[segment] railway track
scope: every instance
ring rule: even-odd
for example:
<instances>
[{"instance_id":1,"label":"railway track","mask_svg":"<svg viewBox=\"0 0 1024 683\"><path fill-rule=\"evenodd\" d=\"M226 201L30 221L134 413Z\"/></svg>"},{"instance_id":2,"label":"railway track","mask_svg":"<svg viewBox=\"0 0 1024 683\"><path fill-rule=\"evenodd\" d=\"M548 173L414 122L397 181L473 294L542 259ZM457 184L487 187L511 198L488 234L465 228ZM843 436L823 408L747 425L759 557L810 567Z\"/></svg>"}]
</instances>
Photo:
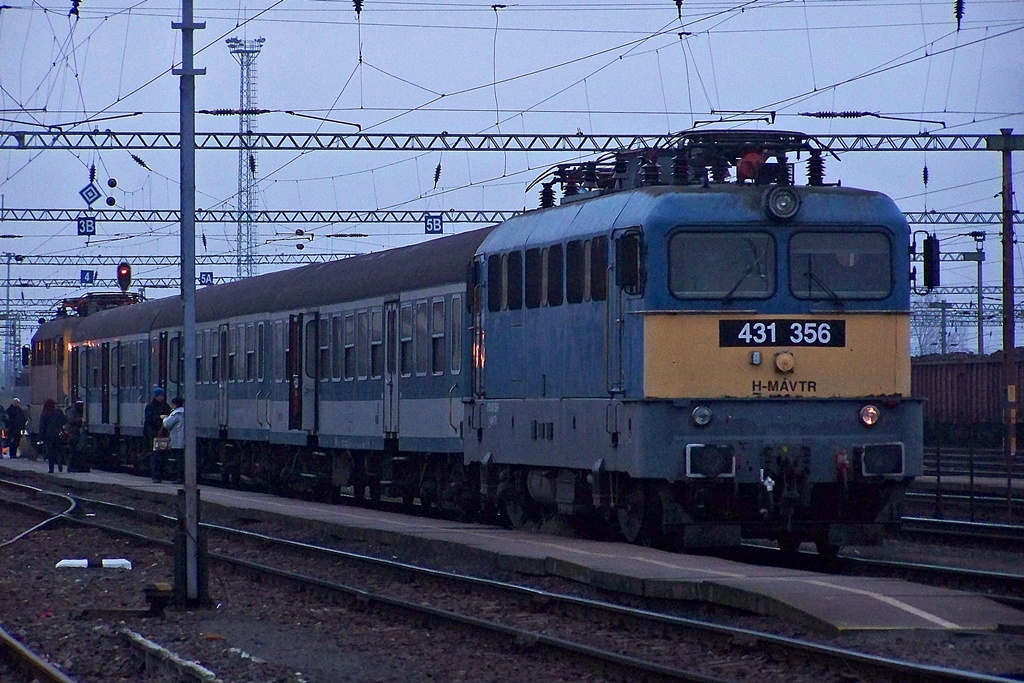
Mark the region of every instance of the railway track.
<instances>
[{"instance_id":1,"label":"railway track","mask_svg":"<svg viewBox=\"0 0 1024 683\"><path fill-rule=\"evenodd\" d=\"M223 526L203 524L212 544L220 550L210 555L211 560L244 571L333 594L387 610L476 630L485 630L526 650L543 649L619 671L626 677L641 675L648 680L727 681L720 663L739 664L785 679L793 673L778 669L780 662L799 670L846 671L865 680L932 681L1005 681L1009 679L885 658L827 645L612 603L566 595L508 583L432 569ZM166 539L151 535L177 521L172 517L96 500L78 498L80 506L98 515L83 522L148 543L167 543ZM95 520L112 516L125 517L149 529L144 534ZM696 660L682 653L698 653Z\"/></svg>"},{"instance_id":2,"label":"railway track","mask_svg":"<svg viewBox=\"0 0 1024 683\"><path fill-rule=\"evenodd\" d=\"M973 541L1001 547L1011 547L1019 550L1024 549L1024 525L988 523L904 516L901 521L900 536L922 536L936 538L959 540L967 539Z\"/></svg>"},{"instance_id":3,"label":"railway track","mask_svg":"<svg viewBox=\"0 0 1024 683\"><path fill-rule=\"evenodd\" d=\"M23 680L27 682L34 681L41 683L74 683L74 681L50 665L47 661L31 650L26 647L0 627L0 679L7 681ZM3 671L5 664L8 671Z\"/></svg>"}]
</instances>

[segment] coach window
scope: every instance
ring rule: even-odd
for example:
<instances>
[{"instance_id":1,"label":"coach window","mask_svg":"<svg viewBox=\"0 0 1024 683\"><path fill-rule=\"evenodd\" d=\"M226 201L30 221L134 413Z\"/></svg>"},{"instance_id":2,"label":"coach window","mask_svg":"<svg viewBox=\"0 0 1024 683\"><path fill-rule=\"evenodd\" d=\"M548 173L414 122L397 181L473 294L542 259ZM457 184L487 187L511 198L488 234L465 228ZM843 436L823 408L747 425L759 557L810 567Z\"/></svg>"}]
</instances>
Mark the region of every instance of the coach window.
<instances>
[{"instance_id":1,"label":"coach window","mask_svg":"<svg viewBox=\"0 0 1024 683\"><path fill-rule=\"evenodd\" d=\"M432 309L431 320L431 353L432 357L431 364L432 373L436 375L443 374L445 367L445 301L442 299L432 301L431 305Z\"/></svg>"},{"instance_id":2,"label":"coach window","mask_svg":"<svg viewBox=\"0 0 1024 683\"><path fill-rule=\"evenodd\" d=\"M303 351L305 363L305 376L310 379L317 379L317 374L316 369L318 348L317 323L316 318L311 318L306 322L304 332L304 340Z\"/></svg>"},{"instance_id":3,"label":"coach window","mask_svg":"<svg viewBox=\"0 0 1024 683\"><path fill-rule=\"evenodd\" d=\"M355 380L356 349L355 346L356 341L355 330L355 314L348 314L344 316L344 378L347 380Z\"/></svg>"},{"instance_id":4,"label":"coach window","mask_svg":"<svg viewBox=\"0 0 1024 683\"><path fill-rule=\"evenodd\" d=\"M384 359L382 310L376 309L371 312L371 344L370 351L371 377L375 379L381 377L383 373Z\"/></svg>"},{"instance_id":5,"label":"coach window","mask_svg":"<svg viewBox=\"0 0 1024 683\"><path fill-rule=\"evenodd\" d=\"M204 364L209 362L208 350L204 348L203 339L203 332L196 333L196 344L195 342L196 355L195 362L197 383L201 383L205 381L203 370Z\"/></svg>"},{"instance_id":6,"label":"coach window","mask_svg":"<svg viewBox=\"0 0 1024 683\"><path fill-rule=\"evenodd\" d=\"M256 331L255 324L249 323L246 327L246 336L245 340L246 350L246 381L250 382L256 380Z\"/></svg>"},{"instance_id":7,"label":"coach window","mask_svg":"<svg viewBox=\"0 0 1024 683\"><path fill-rule=\"evenodd\" d=\"M266 348L265 324L261 322L256 325L256 337L255 341L256 347L256 380L262 382L265 376Z\"/></svg>"},{"instance_id":8,"label":"coach window","mask_svg":"<svg viewBox=\"0 0 1024 683\"><path fill-rule=\"evenodd\" d=\"M130 385L133 387L140 387L139 376L139 359L142 354L143 349L142 342L137 342L132 345L130 361L131 361L131 366Z\"/></svg>"},{"instance_id":9,"label":"coach window","mask_svg":"<svg viewBox=\"0 0 1024 683\"><path fill-rule=\"evenodd\" d=\"M775 292L776 272L774 237L765 232L678 232L669 239L669 280L671 293L681 299L719 299L725 302L735 298L762 299L770 297ZM617 239L617 276L619 265L618 243L629 238L628 234Z\"/></svg>"},{"instance_id":10,"label":"coach window","mask_svg":"<svg viewBox=\"0 0 1024 683\"><path fill-rule=\"evenodd\" d=\"M400 367L401 375L405 377L410 377L413 371L413 310L411 305L402 305L400 313L400 352L401 360Z\"/></svg>"},{"instance_id":11,"label":"coach window","mask_svg":"<svg viewBox=\"0 0 1024 683\"><path fill-rule=\"evenodd\" d=\"M489 312L496 312L502 310L503 286L502 288L503 274L503 260L501 255L494 254L488 257L487 266L487 288L488 292L487 296Z\"/></svg>"},{"instance_id":12,"label":"coach window","mask_svg":"<svg viewBox=\"0 0 1024 683\"><path fill-rule=\"evenodd\" d=\"M331 318L331 348L332 352L331 373L334 380L340 380L343 372L344 344L344 334L343 319L340 315L336 315Z\"/></svg>"},{"instance_id":13,"label":"coach window","mask_svg":"<svg viewBox=\"0 0 1024 683\"><path fill-rule=\"evenodd\" d=\"M125 374L125 368L120 345L112 345L110 351L110 365L113 369L111 380L111 385L116 388L123 386Z\"/></svg>"},{"instance_id":14,"label":"coach window","mask_svg":"<svg viewBox=\"0 0 1024 683\"><path fill-rule=\"evenodd\" d=\"M594 301L603 301L607 299L608 255L608 239L604 236L597 236L591 242L589 275L590 273L590 298Z\"/></svg>"},{"instance_id":15,"label":"coach window","mask_svg":"<svg viewBox=\"0 0 1024 683\"><path fill-rule=\"evenodd\" d=\"M451 340L451 346L450 367L452 374L458 374L461 369L461 332L462 318L461 297L457 295L452 297L451 302L451 314L450 318Z\"/></svg>"},{"instance_id":16,"label":"coach window","mask_svg":"<svg viewBox=\"0 0 1024 683\"><path fill-rule=\"evenodd\" d=\"M428 341L429 337L428 316L428 309L426 300L416 303L416 371L418 376L426 375L428 371L429 347Z\"/></svg>"},{"instance_id":17,"label":"coach window","mask_svg":"<svg viewBox=\"0 0 1024 683\"><path fill-rule=\"evenodd\" d=\"M579 240L574 240L567 243L566 248L566 303L581 303L584 298L585 265L583 241Z\"/></svg>"},{"instance_id":18,"label":"coach window","mask_svg":"<svg viewBox=\"0 0 1024 683\"><path fill-rule=\"evenodd\" d=\"M330 379L331 373L331 352L330 345L331 337L329 319L325 316L320 319L319 326L319 350L320 356L319 377L321 381L326 381Z\"/></svg>"},{"instance_id":19,"label":"coach window","mask_svg":"<svg viewBox=\"0 0 1024 683\"><path fill-rule=\"evenodd\" d=\"M170 383L176 383L180 382L179 375L180 337L176 334L170 337L168 345L168 378Z\"/></svg>"},{"instance_id":20,"label":"coach window","mask_svg":"<svg viewBox=\"0 0 1024 683\"><path fill-rule=\"evenodd\" d=\"M547 251L548 260L547 265L547 301L549 306L558 306L562 304L563 300L563 248L561 244L551 245Z\"/></svg>"},{"instance_id":21,"label":"coach window","mask_svg":"<svg viewBox=\"0 0 1024 683\"><path fill-rule=\"evenodd\" d=\"M507 254L506 261L506 308L509 310L521 310L523 303L523 286L522 255L520 251L514 251Z\"/></svg>"},{"instance_id":22,"label":"coach window","mask_svg":"<svg viewBox=\"0 0 1024 683\"><path fill-rule=\"evenodd\" d=\"M244 365L245 343L245 337L246 325L236 325L232 348L232 361L231 365L232 379L241 382L245 382Z\"/></svg>"},{"instance_id":23,"label":"coach window","mask_svg":"<svg viewBox=\"0 0 1024 683\"><path fill-rule=\"evenodd\" d=\"M801 232L793 235L789 249L790 271L790 288L795 297L802 299L841 301L845 299L884 299L892 292L893 279L890 243L886 235L879 233L823 232Z\"/></svg>"},{"instance_id":24,"label":"coach window","mask_svg":"<svg viewBox=\"0 0 1024 683\"><path fill-rule=\"evenodd\" d=\"M275 321L273 324L273 335L271 353L273 368L273 377L275 382L283 382L285 373L284 369L285 363L285 344L284 325L283 321Z\"/></svg>"},{"instance_id":25,"label":"coach window","mask_svg":"<svg viewBox=\"0 0 1024 683\"><path fill-rule=\"evenodd\" d=\"M537 248L527 249L525 256L525 304L526 308L531 309L540 307L542 295L542 260L541 249Z\"/></svg>"},{"instance_id":26,"label":"coach window","mask_svg":"<svg viewBox=\"0 0 1024 683\"><path fill-rule=\"evenodd\" d=\"M362 311L357 314L357 331L358 335L357 344L357 370L359 379L365 379L368 377L369 365L368 361L369 357L369 319L368 312Z\"/></svg>"}]
</instances>

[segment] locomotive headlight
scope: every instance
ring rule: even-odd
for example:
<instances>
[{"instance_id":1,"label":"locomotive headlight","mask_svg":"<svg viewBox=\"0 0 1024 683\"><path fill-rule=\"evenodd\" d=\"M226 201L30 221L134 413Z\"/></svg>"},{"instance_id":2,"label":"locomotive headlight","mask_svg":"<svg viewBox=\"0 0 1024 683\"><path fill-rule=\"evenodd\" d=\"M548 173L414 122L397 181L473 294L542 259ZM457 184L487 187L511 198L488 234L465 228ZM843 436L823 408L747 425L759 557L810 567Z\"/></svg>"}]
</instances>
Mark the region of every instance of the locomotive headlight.
<instances>
[{"instance_id":1,"label":"locomotive headlight","mask_svg":"<svg viewBox=\"0 0 1024 683\"><path fill-rule=\"evenodd\" d=\"M691 418L694 424L699 427L703 427L709 424L712 418L712 411L707 406L696 406L691 414Z\"/></svg>"},{"instance_id":2,"label":"locomotive headlight","mask_svg":"<svg viewBox=\"0 0 1024 683\"><path fill-rule=\"evenodd\" d=\"M859 414L861 420L864 425L869 427L877 423L880 417L880 411L875 405L867 405L862 407Z\"/></svg>"},{"instance_id":3,"label":"locomotive headlight","mask_svg":"<svg viewBox=\"0 0 1024 683\"><path fill-rule=\"evenodd\" d=\"M796 215L800 207L800 200L799 196L793 188L786 186L777 186L770 190L766 196L766 208L769 214L778 219L789 219Z\"/></svg>"}]
</instances>

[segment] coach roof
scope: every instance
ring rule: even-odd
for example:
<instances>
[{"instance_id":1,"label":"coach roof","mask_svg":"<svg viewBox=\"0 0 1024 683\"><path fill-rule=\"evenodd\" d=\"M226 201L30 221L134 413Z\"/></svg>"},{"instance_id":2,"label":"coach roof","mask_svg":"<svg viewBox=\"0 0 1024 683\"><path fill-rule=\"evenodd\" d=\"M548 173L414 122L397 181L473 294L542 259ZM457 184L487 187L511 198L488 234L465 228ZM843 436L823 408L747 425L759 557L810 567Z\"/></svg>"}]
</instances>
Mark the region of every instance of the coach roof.
<instances>
[{"instance_id":1,"label":"coach roof","mask_svg":"<svg viewBox=\"0 0 1024 683\"><path fill-rule=\"evenodd\" d=\"M325 263L312 264L196 290L196 320L201 323L261 313L294 310L368 298L444 284L464 281L467 267L480 243L493 228L493 226L399 248L385 250ZM182 304L179 297L168 297L96 313L81 321L74 338L80 340L136 334L182 325Z\"/></svg>"}]
</instances>

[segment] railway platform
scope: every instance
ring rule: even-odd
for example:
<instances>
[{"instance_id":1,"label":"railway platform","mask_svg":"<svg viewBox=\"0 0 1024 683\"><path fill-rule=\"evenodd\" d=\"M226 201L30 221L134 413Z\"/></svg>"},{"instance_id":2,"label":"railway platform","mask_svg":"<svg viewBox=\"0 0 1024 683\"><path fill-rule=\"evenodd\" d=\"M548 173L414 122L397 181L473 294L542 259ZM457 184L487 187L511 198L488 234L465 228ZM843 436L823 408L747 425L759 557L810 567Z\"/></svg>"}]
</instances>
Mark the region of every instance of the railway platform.
<instances>
[{"instance_id":1,"label":"railway platform","mask_svg":"<svg viewBox=\"0 0 1024 683\"><path fill-rule=\"evenodd\" d=\"M346 506L307 502L257 493L202 486L203 506L218 506L231 513L263 519L300 518L313 523L327 525L334 536L401 547L429 548L443 553L477 557L494 563L498 568L536 575L555 575L613 591L656 598L704 601L777 617L821 629L839 631L922 629L961 630L1024 629L1024 613L973 594L889 579L827 575L796 569L751 565L708 556L672 553L632 545L559 537ZM126 474L105 472L47 474L46 462L1 459L0 476L13 478L43 475L61 482L71 492L86 496L115 486L142 498L175 496L177 487Z\"/></svg>"}]
</instances>

